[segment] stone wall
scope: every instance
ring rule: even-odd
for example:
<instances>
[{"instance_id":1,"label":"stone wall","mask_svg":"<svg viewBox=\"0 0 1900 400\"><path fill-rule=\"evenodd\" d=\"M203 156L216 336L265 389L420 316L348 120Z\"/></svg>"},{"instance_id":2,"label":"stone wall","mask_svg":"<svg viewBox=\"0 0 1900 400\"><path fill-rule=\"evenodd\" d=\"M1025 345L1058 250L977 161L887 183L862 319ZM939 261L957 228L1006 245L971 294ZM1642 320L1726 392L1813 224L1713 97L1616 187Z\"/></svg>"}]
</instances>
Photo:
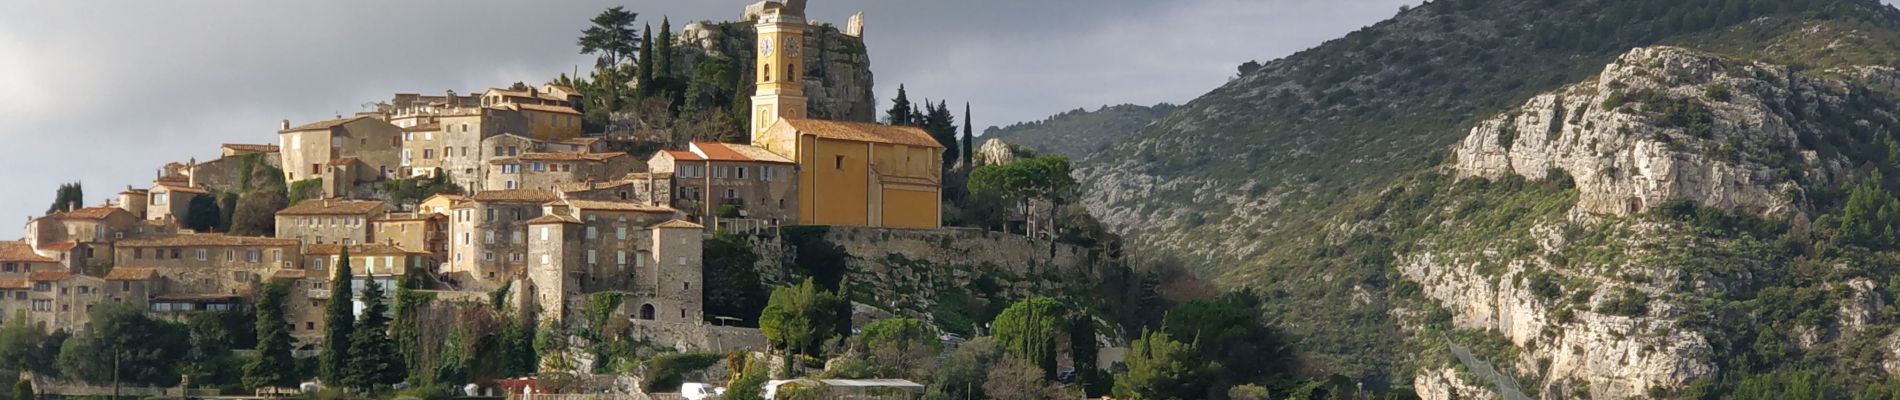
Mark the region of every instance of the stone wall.
<instances>
[{"instance_id":1,"label":"stone wall","mask_svg":"<svg viewBox=\"0 0 1900 400\"><path fill-rule=\"evenodd\" d=\"M874 80L866 47L862 38L849 35L830 24L815 24L806 30L805 38L806 48L804 64L808 70L803 74L810 118L870 122L876 120L879 111L874 92ZM716 56L732 57L739 64L741 76L756 80L756 31L751 22L696 22L686 26L677 37L681 51L674 71L693 71L700 61ZM747 81L742 86L747 96L754 82Z\"/></svg>"},{"instance_id":2,"label":"stone wall","mask_svg":"<svg viewBox=\"0 0 1900 400\"><path fill-rule=\"evenodd\" d=\"M768 341L758 329L709 325L701 323L675 323L634 319L630 321L631 335L660 345L672 347L683 351L726 352L732 350L747 350L764 351L769 350Z\"/></svg>"},{"instance_id":3,"label":"stone wall","mask_svg":"<svg viewBox=\"0 0 1900 400\"><path fill-rule=\"evenodd\" d=\"M242 169L243 159L247 157L254 158L256 163L252 168L260 168L265 165L281 169L281 157L274 153L253 153L257 156L231 156L192 165L189 173L194 183L215 192L237 192L242 186ZM253 181L253 185L262 184Z\"/></svg>"}]
</instances>

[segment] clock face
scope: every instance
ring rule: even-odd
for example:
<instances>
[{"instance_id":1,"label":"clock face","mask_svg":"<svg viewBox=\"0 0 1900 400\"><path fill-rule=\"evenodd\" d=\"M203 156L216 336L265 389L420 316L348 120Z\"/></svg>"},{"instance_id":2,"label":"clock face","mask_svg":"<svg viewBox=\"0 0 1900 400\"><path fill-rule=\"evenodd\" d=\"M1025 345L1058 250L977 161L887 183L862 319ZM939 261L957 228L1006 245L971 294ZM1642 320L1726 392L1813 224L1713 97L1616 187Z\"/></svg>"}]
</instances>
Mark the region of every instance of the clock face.
<instances>
[{"instance_id":1,"label":"clock face","mask_svg":"<svg viewBox=\"0 0 1900 400\"><path fill-rule=\"evenodd\" d=\"M760 50L762 55L767 56L772 55L773 49L773 41L769 38L763 38L760 44Z\"/></svg>"},{"instance_id":2,"label":"clock face","mask_svg":"<svg viewBox=\"0 0 1900 400\"><path fill-rule=\"evenodd\" d=\"M790 39L784 43L785 47L786 54L795 56L800 54L800 45L798 40L794 39Z\"/></svg>"}]
</instances>

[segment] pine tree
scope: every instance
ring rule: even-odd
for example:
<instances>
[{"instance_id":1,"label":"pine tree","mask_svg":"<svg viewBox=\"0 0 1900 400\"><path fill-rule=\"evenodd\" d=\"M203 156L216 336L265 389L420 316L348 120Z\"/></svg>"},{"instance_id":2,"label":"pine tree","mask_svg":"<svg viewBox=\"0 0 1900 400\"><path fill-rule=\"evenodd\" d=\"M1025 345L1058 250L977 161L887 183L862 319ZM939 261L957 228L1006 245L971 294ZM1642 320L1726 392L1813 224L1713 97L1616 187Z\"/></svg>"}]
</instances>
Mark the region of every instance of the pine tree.
<instances>
[{"instance_id":1,"label":"pine tree","mask_svg":"<svg viewBox=\"0 0 1900 400\"><path fill-rule=\"evenodd\" d=\"M19 379L13 387L13 400L29 400L35 397L31 383L24 379Z\"/></svg>"},{"instance_id":2,"label":"pine tree","mask_svg":"<svg viewBox=\"0 0 1900 400\"><path fill-rule=\"evenodd\" d=\"M892 125L903 126L912 125L912 120L913 112L911 104L907 97L906 90L901 83L896 96L893 100L893 106L887 113L888 122Z\"/></svg>"},{"instance_id":3,"label":"pine tree","mask_svg":"<svg viewBox=\"0 0 1900 400\"><path fill-rule=\"evenodd\" d=\"M655 75L654 54L652 28L649 22L643 32L640 44L637 74L638 92L642 95L652 94L655 89L653 82Z\"/></svg>"},{"instance_id":4,"label":"pine tree","mask_svg":"<svg viewBox=\"0 0 1900 400\"><path fill-rule=\"evenodd\" d=\"M83 202L83 189L79 182L65 184L61 184L56 191L56 198L53 203L45 213L51 215L56 212L70 211L80 206L79 204Z\"/></svg>"},{"instance_id":5,"label":"pine tree","mask_svg":"<svg viewBox=\"0 0 1900 400\"><path fill-rule=\"evenodd\" d=\"M941 157L942 167L946 170L955 164L956 159L961 153L956 131L955 118L948 109L947 102L938 101L935 105L926 100L923 116L919 124L934 139L944 147Z\"/></svg>"},{"instance_id":6,"label":"pine tree","mask_svg":"<svg viewBox=\"0 0 1900 400\"><path fill-rule=\"evenodd\" d=\"M971 114L970 104L966 102L966 109L965 116L963 120L963 134L961 138L961 155L960 160L965 169L974 168L973 162L973 154L974 150L973 139L973 125Z\"/></svg>"},{"instance_id":7,"label":"pine tree","mask_svg":"<svg viewBox=\"0 0 1900 400\"><path fill-rule=\"evenodd\" d=\"M355 319L352 312L353 292L351 288L353 280L347 247L344 247L335 264L333 277L330 283L330 297L325 309L325 336L320 356L320 372L319 377L323 382L339 384L345 382L350 355L350 345Z\"/></svg>"},{"instance_id":8,"label":"pine tree","mask_svg":"<svg viewBox=\"0 0 1900 400\"><path fill-rule=\"evenodd\" d=\"M387 334L390 322L384 289L371 277L367 276L362 296L364 307L362 315L350 338L350 361L346 380L347 386L366 392L370 392L375 388L403 381L406 371L397 349Z\"/></svg>"},{"instance_id":9,"label":"pine tree","mask_svg":"<svg viewBox=\"0 0 1900 400\"><path fill-rule=\"evenodd\" d=\"M657 38L658 41L654 44L658 46L655 63L656 65L656 77L662 79L669 79L673 77L673 59L674 53L673 40L670 25L670 19L663 16L661 29Z\"/></svg>"},{"instance_id":10,"label":"pine tree","mask_svg":"<svg viewBox=\"0 0 1900 400\"><path fill-rule=\"evenodd\" d=\"M296 363L291 354L291 339L288 332L284 315L284 303L290 289L289 285L283 281L273 281L265 287L255 307L256 317L255 326L258 339L256 347L257 357L244 367L244 385L248 387L293 387L297 382L295 371Z\"/></svg>"}]
</instances>

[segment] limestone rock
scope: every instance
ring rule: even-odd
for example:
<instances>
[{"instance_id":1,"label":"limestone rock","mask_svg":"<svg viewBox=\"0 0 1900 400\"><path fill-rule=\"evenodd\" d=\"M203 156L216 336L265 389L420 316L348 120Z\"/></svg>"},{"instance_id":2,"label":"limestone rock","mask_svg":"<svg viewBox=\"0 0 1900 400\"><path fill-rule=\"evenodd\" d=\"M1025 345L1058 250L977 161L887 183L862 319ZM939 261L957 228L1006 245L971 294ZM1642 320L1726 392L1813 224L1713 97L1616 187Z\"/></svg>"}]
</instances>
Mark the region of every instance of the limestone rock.
<instances>
[{"instance_id":1,"label":"limestone rock","mask_svg":"<svg viewBox=\"0 0 1900 400\"><path fill-rule=\"evenodd\" d=\"M1802 171L1811 181L1830 182L1843 171L1838 160L1817 159L1811 152L1789 161L1804 122L1785 111L1796 107L1789 101L1839 103L1841 82L1797 75L1787 66L1730 60L1674 47L1651 47L1632 50L1604 69L1596 79L1532 98L1520 108L1480 123L1455 149L1454 171L1461 177L1497 178L1514 174L1538 180L1555 171L1569 175L1581 190L1578 211L1596 214L1628 215L1645 211L1675 200L1690 200L1704 206L1760 214L1785 214L1799 210L1792 200L1801 189L1789 179L1789 171ZM1891 71L1861 70L1863 74L1888 75Z\"/></svg>"},{"instance_id":2,"label":"limestone rock","mask_svg":"<svg viewBox=\"0 0 1900 400\"><path fill-rule=\"evenodd\" d=\"M1031 155L1029 151L1019 146L999 139L991 139L985 141L972 155L976 166L997 165L1010 163L1024 156Z\"/></svg>"}]
</instances>

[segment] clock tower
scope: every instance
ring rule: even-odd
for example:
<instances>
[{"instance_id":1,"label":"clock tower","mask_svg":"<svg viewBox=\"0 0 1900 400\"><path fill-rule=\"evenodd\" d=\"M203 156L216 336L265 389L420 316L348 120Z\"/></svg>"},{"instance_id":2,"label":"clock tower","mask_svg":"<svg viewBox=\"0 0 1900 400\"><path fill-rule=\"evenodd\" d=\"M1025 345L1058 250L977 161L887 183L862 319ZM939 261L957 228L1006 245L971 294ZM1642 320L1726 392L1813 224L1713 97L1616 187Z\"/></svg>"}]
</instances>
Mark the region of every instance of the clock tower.
<instances>
[{"instance_id":1,"label":"clock tower","mask_svg":"<svg viewBox=\"0 0 1900 400\"><path fill-rule=\"evenodd\" d=\"M751 99L751 135L754 143L762 143L760 135L773 124L784 118L805 118L808 101L803 92L803 42L806 25L803 0L792 0L782 3L769 0L761 3L756 22L757 40L755 73L756 93Z\"/></svg>"}]
</instances>

